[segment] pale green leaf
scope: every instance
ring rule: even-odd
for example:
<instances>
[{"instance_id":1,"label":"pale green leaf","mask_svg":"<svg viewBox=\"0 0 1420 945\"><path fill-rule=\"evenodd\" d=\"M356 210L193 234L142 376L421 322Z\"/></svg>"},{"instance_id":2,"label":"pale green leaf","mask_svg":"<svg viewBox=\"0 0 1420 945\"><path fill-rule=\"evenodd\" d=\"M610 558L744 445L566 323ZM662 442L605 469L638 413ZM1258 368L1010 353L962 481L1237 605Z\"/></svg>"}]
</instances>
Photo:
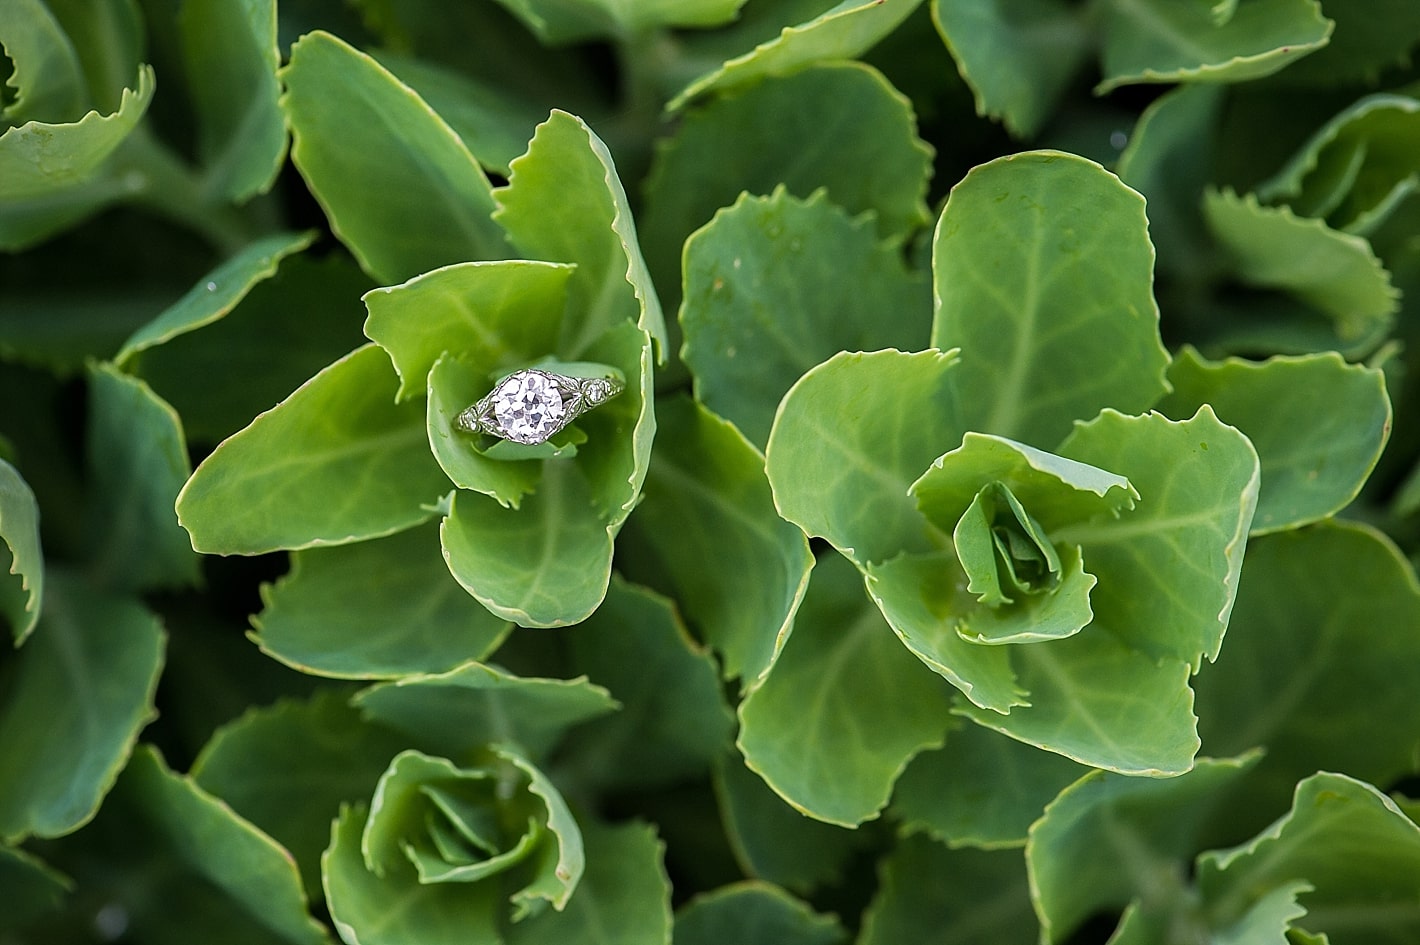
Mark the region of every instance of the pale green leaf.
<instances>
[{"instance_id":1,"label":"pale green leaf","mask_svg":"<svg viewBox=\"0 0 1420 945\"><path fill-rule=\"evenodd\" d=\"M442 354L451 353L473 365L482 375L522 367L552 353L566 305L567 283L575 267L542 262L511 260L450 265L421 275L401 285L372 290L363 297L369 313L365 323L366 334L388 352L401 379L399 398L404 399L425 394L428 373Z\"/></svg>"},{"instance_id":2,"label":"pale green leaf","mask_svg":"<svg viewBox=\"0 0 1420 945\"><path fill-rule=\"evenodd\" d=\"M950 723L951 690L903 650L878 610L865 595L849 562L835 555L819 563L797 620L795 632L766 680L739 705L740 731L737 743L748 765L793 806L816 819L851 827L876 816L888 802L893 783L912 757L925 749L939 746Z\"/></svg>"},{"instance_id":3,"label":"pale green leaf","mask_svg":"<svg viewBox=\"0 0 1420 945\"><path fill-rule=\"evenodd\" d=\"M494 207L490 182L458 136L413 92L372 59L327 32L312 32L292 46L289 63L280 74L287 90L280 103L293 135L291 158L324 209L333 230L374 277L391 285L443 265L470 260L504 258L511 254L504 235L491 218Z\"/></svg>"},{"instance_id":4,"label":"pale green leaf","mask_svg":"<svg viewBox=\"0 0 1420 945\"><path fill-rule=\"evenodd\" d=\"M6 689L0 696L0 769L9 773L0 780L0 838L12 839L32 835L54 837L73 831L91 819L122 768L142 728L154 717L153 699L163 658L164 634L156 619L137 602L98 591L62 573L50 572L47 576L44 614L34 638L12 659Z\"/></svg>"},{"instance_id":5,"label":"pale green leaf","mask_svg":"<svg viewBox=\"0 0 1420 945\"><path fill-rule=\"evenodd\" d=\"M848 935L833 915L818 913L774 885L755 881L745 881L697 895L676 913L673 940L675 945L724 945L731 942L741 945L845 945Z\"/></svg>"},{"instance_id":6,"label":"pale green leaf","mask_svg":"<svg viewBox=\"0 0 1420 945\"><path fill-rule=\"evenodd\" d=\"M1105 15L1102 66L1104 77L1095 90L1101 94L1121 85L1143 82L1242 82L1271 75L1298 59L1325 46L1334 24L1323 16L1318 0L1254 0L1238 5L1235 14L1222 23L1216 22L1208 3L1167 0L1112 0L1104 6Z\"/></svg>"},{"instance_id":7,"label":"pale green leaf","mask_svg":"<svg viewBox=\"0 0 1420 945\"><path fill-rule=\"evenodd\" d=\"M174 500L192 472L179 416L143 382L105 364L91 367L88 377L87 463L89 471L90 573L95 582L110 589L135 591L193 585L199 580L199 562L175 517Z\"/></svg>"},{"instance_id":8,"label":"pale green leaf","mask_svg":"<svg viewBox=\"0 0 1420 945\"><path fill-rule=\"evenodd\" d=\"M509 184L495 193L496 219L514 245L527 257L573 264L577 267L567 284L568 306L562 321L556 353L567 360L583 359L597 338L628 318L655 339L663 359L667 342L661 306L642 255L628 201L609 150L583 120L557 109L536 130L526 154L512 162Z\"/></svg>"},{"instance_id":9,"label":"pale green leaf","mask_svg":"<svg viewBox=\"0 0 1420 945\"><path fill-rule=\"evenodd\" d=\"M16 92L14 98L0 113L10 125L19 125L31 120L59 123L77 121L85 112L89 100L82 67L72 43L43 0L0 0L0 42L13 68L5 83Z\"/></svg>"},{"instance_id":10,"label":"pale green leaf","mask_svg":"<svg viewBox=\"0 0 1420 945\"><path fill-rule=\"evenodd\" d=\"M733 19L746 0L638 0L634 3L610 0L498 0L528 26L540 39L549 44L563 44L591 39L618 39L662 28L707 28L721 25Z\"/></svg>"},{"instance_id":11,"label":"pale green leaf","mask_svg":"<svg viewBox=\"0 0 1420 945\"><path fill-rule=\"evenodd\" d=\"M965 427L1049 448L1068 433L1074 420L1090 418L1105 406L1131 412L1145 409L1167 390L1163 375L1169 358L1159 338L1158 313L1152 294L1153 249L1148 238L1143 199L1098 165L1073 155L1043 151L1005 157L973 169L953 190L939 220L933 244L935 315L931 344L942 349L960 346L963 362L950 379Z\"/></svg>"},{"instance_id":12,"label":"pale green leaf","mask_svg":"<svg viewBox=\"0 0 1420 945\"><path fill-rule=\"evenodd\" d=\"M469 660L486 658L503 640L510 626L473 601L451 577L442 559L437 531L431 523L380 539L329 548L315 548L291 553L291 569L275 584L262 586L263 610L252 618L256 641L266 653L303 672L345 678L377 678L447 671Z\"/></svg>"},{"instance_id":13,"label":"pale green leaf","mask_svg":"<svg viewBox=\"0 0 1420 945\"><path fill-rule=\"evenodd\" d=\"M757 445L765 443L778 402L797 378L840 350L921 349L928 335L929 301L925 280L906 269L899 250L879 242L870 217L851 218L820 190L803 202L780 187L768 199L745 195L689 238L684 253L684 294L679 315L685 341L680 354L694 376L696 398L735 424Z\"/></svg>"},{"instance_id":14,"label":"pale green leaf","mask_svg":"<svg viewBox=\"0 0 1420 945\"><path fill-rule=\"evenodd\" d=\"M277 22L277 0L195 0L183 3L177 21L197 125L198 158L208 190L239 203L270 189L284 163L287 147L286 123L279 105Z\"/></svg>"},{"instance_id":15,"label":"pale green leaf","mask_svg":"<svg viewBox=\"0 0 1420 945\"><path fill-rule=\"evenodd\" d=\"M1191 348L1183 349L1170 367L1169 379L1175 391L1156 406L1164 414L1178 418L1190 416L1204 403L1210 404L1222 420L1239 428L1258 450L1261 485L1251 531L1254 535L1298 527L1339 512L1357 495L1379 458L1391 429L1391 407L1381 370L1347 363L1334 352L1296 357L1275 357L1260 363L1233 358L1220 362L1207 361Z\"/></svg>"},{"instance_id":16,"label":"pale green leaf","mask_svg":"<svg viewBox=\"0 0 1420 945\"><path fill-rule=\"evenodd\" d=\"M807 373L784 395L766 449L766 468L778 512L812 536L823 537L862 567L906 551L931 551L949 539L919 513L907 489L944 448L960 442L962 431L952 374L962 369L955 352L926 351L909 355L892 349L870 353L840 353Z\"/></svg>"},{"instance_id":17,"label":"pale green leaf","mask_svg":"<svg viewBox=\"0 0 1420 945\"><path fill-rule=\"evenodd\" d=\"M1209 191L1204 198L1204 218L1237 275L1245 284L1287 292L1333 319L1341 343L1356 343L1385 334L1399 306L1397 290L1392 286L1391 277L1365 238L1333 230L1323 220L1300 217L1287 207L1262 207L1255 196L1240 197L1230 191Z\"/></svg>"},{"instance_id":18,"label":"pale green leaf","mask_svg":"<svg viewBox=\"0 0 1420 945\"><path fill-rule=\"evenodd\" d=\"M0 887L7 892L7 913L0 919L0 931L13 932L43 916L57 912L73 888L73 881L54 870L39 859L21 849L0 846Z\"/></svg>"},{"instance_id":19,"label":"pale green leaf","mask_svg":"<svg viewBox=\"0 0 1420 945\"><path fill-rule=\"evenodd\" d=\"M352 701L370 718L411 735L433 751L453 757L462 757L486 743L514 744L532 758L547 753L570 727L614 710L618 703L603 688L588 682L585 676L569 680L518 677L488 664L469 663L445 673L407 676L363 689Z\"/></svg>"},{"instance_id":20,"label":"pale green leaf","mask_svg":"<svg viewBox=\"0 0 1420 945\"><path fill-rule=\"evenodd\" d=\"M692 82L668 103L667 110L677 111L698 97L746 85L769 76L786 75L816 62L855 59L892 31L913 12L922 0L842 0L807 22L785 26L779 34Z\"/></svg>"},{"instance_id":21,"label":"pale green leaf","mask_svg":"<svg viewBox=\"0 0 1420 945\"><path fill-rule=\"evenodd\" d=\"M1220 421L1206 404L1189 420L1176 422L1156 413L1132 418L1108 409L1090 423L1080 424L1060 448L1061 455L1127 476L1141 498L1134 509L1118 517L1068 525L1051 532L1054 542L1080 544L1089 569L1100 581L1091 599L1097 629L1152 657L1184 661L1197 669L1204 657L1212 661L1218 654L1237 590L1246 539L1257 502L1260 476L1257 452L1242 433Z\"/></svg>"},{"instance_id":22,"label":"pale green leaf","mask_svg":"<svg viewBox=\"0 0 1420 945\"><path fill-rule=\"evenodd\" d=\"M9 563L0 574L0 612L9 623L15 646L20 646L34 629L40 617L44 592L44 561L40 545L39 524L40 511L32 490L10 463L0 459L0 538L8 549Z\"/></svg>"},{"instance_id":23,"label":"pale green leaf","mask_svg":"<svg viewBox=\"0 0 1420 945\"><path fill-rule=\"evenodd\" d=\"M1079 8L1058 0L932 0L933 19L960 72L975 95L977 113L1002 121L1008 130L1018 138L1033 138L1052 116L1058 103L1086 61L1091 49L1090 37Z\"/></svg>"},{"instance_id":24,"label":"pale green leaf","mask_svg":"<svg viewBox=\"0 0 1420 945\"><path fill-rule=\"evenodd\" d=\"M643 501L629 521L620 553L630 574L664 582L702 638L718 652L727 678L741 678L744 688L753 688L769 671L782 648L809 580L813 559L803 533L776 515L761 456L736 428L691 399L681 397L662 400L658 406L661 425ZM719 568L704 567L707 560L719 560Z\"/></svg>"},{"instance_id":25,"label":"pale green leaf","mask_svg":"<svg viewBox=\"0 0 1420 945\"><path fill-rule=\"evenodd\" d=\"M906 832L928 831L935 839L953 846L969 846L988 849L1024 846L1028 829L1055 796L1084 773L1085 768L1059 755L1029 746L978 725L964 725L950 733L943 748L918 755L899 778L890 810L902 823Z\"/></svg>"},{"instance_id":26,"label":"pale green leaf","mask_svg":"<svg viewBox=\"0 0 1420 945\"><path fill-rule=\"evenodd\" d=\"M114 358L115 363L126 367L141 352L218 321L238 306L255 285L274 276L283 259L308 248L316 235L312 230L301 233L281 233L256 240L206 274L182 297L128 338Z\"/></svg>"}]
</instances>

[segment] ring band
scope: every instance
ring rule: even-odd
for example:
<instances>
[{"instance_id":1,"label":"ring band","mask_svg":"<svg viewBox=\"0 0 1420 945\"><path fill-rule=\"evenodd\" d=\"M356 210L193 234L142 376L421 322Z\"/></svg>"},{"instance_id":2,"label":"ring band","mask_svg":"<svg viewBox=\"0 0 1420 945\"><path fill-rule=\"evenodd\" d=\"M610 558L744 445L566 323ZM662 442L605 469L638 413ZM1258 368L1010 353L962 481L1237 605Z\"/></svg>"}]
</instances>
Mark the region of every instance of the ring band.
<instances>
[{"instance_id":1,"label":"ring band","mask_svg":"<svg viewBox=\"0 0 1420 945\"><path fill-rule=\"evenodd\" d=\"M574 377L536 369L525 369L506 376L497 383L491 392L459 413L454 422L456 428L473 433L482 433L524 444L542 444L582 414L621 393L625 385L614 377Z\"/></svg>"}]
</instances>

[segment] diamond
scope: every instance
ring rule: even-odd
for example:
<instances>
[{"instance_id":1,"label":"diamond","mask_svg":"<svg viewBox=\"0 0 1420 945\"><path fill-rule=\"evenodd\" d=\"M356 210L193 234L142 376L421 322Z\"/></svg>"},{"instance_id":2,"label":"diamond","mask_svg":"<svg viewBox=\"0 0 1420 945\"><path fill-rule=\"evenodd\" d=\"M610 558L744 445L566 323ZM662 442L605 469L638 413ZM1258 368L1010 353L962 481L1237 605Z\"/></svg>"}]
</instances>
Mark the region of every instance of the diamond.
<instances>
[{"instance_id":1,"label":"diamond","mask_svg":"<svg viewBox=\"0 0 1420 945\"><path fill-rule=\"evenodd\" d=\"M512 441L530 444L543 443L563 426L564 410L562 395L552 378L539 372L523 371L506 378L492 394L493 412L505 436Z\"/></svg>"}]
</instances>

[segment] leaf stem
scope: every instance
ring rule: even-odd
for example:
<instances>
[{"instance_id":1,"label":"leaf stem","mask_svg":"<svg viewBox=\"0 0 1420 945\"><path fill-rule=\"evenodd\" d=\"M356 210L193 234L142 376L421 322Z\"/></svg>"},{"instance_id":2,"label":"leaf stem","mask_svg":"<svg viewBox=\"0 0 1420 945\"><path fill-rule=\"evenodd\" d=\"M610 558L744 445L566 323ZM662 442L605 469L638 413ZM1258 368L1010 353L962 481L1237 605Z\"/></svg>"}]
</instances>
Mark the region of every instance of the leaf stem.
<instances>
[{"instance_id":1,"label":"leaf stem","mask_svg":"<svg viewBox=\"0 0 1420 945\"><path fill-rule=\"evenodd\" d=\"M112 174L122 181L132 200L157 214L197 232L224 255L230 255L250 242L251 234L238 213L231 207L214 203L199 177L177 155L141 125L125 141L115 158Z\"/></svg>"}]
</instances>

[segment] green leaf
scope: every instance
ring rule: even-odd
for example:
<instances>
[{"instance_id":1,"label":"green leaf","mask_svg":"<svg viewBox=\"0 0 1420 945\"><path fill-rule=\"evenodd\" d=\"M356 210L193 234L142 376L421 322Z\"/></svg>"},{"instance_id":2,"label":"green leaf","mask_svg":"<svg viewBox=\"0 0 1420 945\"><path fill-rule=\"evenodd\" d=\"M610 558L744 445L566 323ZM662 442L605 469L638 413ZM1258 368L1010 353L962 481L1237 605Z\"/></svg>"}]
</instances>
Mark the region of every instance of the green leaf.
<instances>
[{"instance_id":1,"label":"green leaf","mask_svg":"<svg viewBox=\"0 0 1420 945\"><path fill-rule=\"evenodd\" d=\"M722 25L734 18L746 0L646 0L630 5L613 0L591 0L579 3L568 3L563 0L497 0L522 20L545 44L563 44L590 39L627 37L666 27L689 28L704 28Z\"/></svg>"},{"instance_id":2,"label":"green leaf","mask_svg":"<svg viewBox=\"0 0 1420 945\"><path fill-rule=\"evenodd\" d=\"M286 943L325 943L325 929L309 915L307 902L294 861L284 849L188 778L171 772L153 747L140 746L117 784L112 802L127 817L142 825L141 835L151 856L164 856L181 864L180 869L170 871L183 878L196 874L250 924ZM157 894L152 901L163 902L167 897Z\"/></svg>"},{"instance_id":3,"label":"green leaf","mask_svg":"<svg viewBox=\"0 0 1420 945\"><path fill-rule=\"evenodd\" d=\"M779 513L811 535L825 538L862 568L906 550L930 551L947 541L915 508L907 487L945 446L961 441L962 430L952 373L961 369L955 353L932 350L914 354L890 350L868 353L841 353L807 372L784 397L771 432L766 453L766 469Z\"/></svg>"},{"instance_id":4,"label":"green leaf","mask_svg":"<svg viewBox=\"0 0 1420 945\"><path fill-rule=\"evenodd\" d=\"M0 887L7 892L7 912L0 920L0 931L11 932L18 931L23 926L59 909L73 888L73 881L49 867L40 860L20 849L0 846Z\"/></svg>"},{"instance_id":5,"label":"green leaf","mask_svg":"<svg viewBox=\"0 0 1420 945\"><path fill-rule=\"evenodd\" d=\"M1381 370L1347 363L1335 352L1297 357L1275 357L1260 363L1233 358L1211 363L1186 346L1170 366L1169 379L1175 390L1156 407L1167 415L1179 418L1191 415L1205 402L1250 439L1260 456L1261 488L1251 531L1254 535L1293 528L1328 517L1342 509L1357 495L1380 456L1391 429L1391 408Z\"/></svg>"},{"instance_id":6,"label":"green leaf","mask_svg":"<svg viewBox=\"0 0 1420 945\"><path fill-rule=\"evenodd\" d=\"M462 757L485 744L494 742L516 745L530 757L537 758L551 750L568 728L616 709L617 703L603 688L588 682L585 676L570 680L517 677L495 667L470 662L446 673L408 676L361 690L352 701L367 717L415 737L429 750L453 757Z\"/></svg>"},{"instance_id":7,"label":"green leaf","mask_svg":"<svg viewBox=\"0 0 1420 945\"><path fill-rule=\"evenodd\" d=\"M1260 478L1257 453L1242 432L1221 422L1205 404L1190 420L1174 422L1157 413L1132 418L1108 409L1090 423L1080 424L1060 448L1061 455L1127 476L1140 497L1137 507L1119 517L1065 526L1052 532L1054 542L1079 544L1099 584L1091 599L1097 628L1152 657L1186 661L1196 670L1204 656L1213 661L1218 654L1237 590L1244 546L1256 504Z\"/></svg>"},{"instance_id":8,"label":"green leaf","mask_svg":"<svg viewBox=\"0 0 1420 945\"><path fill-rule=\"evenodd\" d=\"M241 4L220 0L199 0L183 4L177 19L197 123L199 162L204 170L204 186L230 200L240 202L270 189L283 165L287 147L285 120L279 105L280 87L276 75L280 57L277 41L277 10L275 0L247 0Z\"/></svg>"},{"instance_id":9,"label":"green leaf","mask_svg":"<svg viewBox=\"0 0 1420 945\"><path fill-rule=\"evenodd\" d=\"M85 112L89 100L82 67L72 42L42 0L3 0L0 5L0 40L13 69L4 83L15 91L14 99L0 111L8 124L20 125L32 120L57 123L77 121Z\"/></svg>"},{"instance_id":10,"label":"green leaf","mask_svg":"<svg viewBox=\"0 0 1420 945\"><path fill-rule=\"evenodd\" d=\"M662 864L664 844L658 839L654 825L632 822L609 826L590 821L581 827L586 853L586 867L575 893L562 911L548 911L506 929L507 945L542 945L551 941L563 945L669 945L672 922L670 902L671 885Z\"/></svg>"},{"instance_id":11,"label":"green leaf","mask_svg":"<svg viewBox=\"0 0 1420 945\"><path fill-rule=\"evenodd\" d=\"M1240 280L1249 285L1284 291L1331 317L1342 343L1355 343L1385 335L1399 306L1397 293L1385 268L1365 239L1329 228L1322 220L1300 217L1287 207L1262 207L1255 196L1240 197L1230 191L1210 191L1204 198L1205 220Z\"/></svg>"},{"instance_id":12,"label":"green leaf","mask_svg":"<svg viewBox=\"0 0 1420 945\"><path fill-rule=\"evenodd\" d=\"M100 586L116 590L138 591L194 585L200 579L199 563L173 513L175 499L192 472L179 416L142 381L124 374L111 365L94 365L89 372L87 450L90 485L89 501L91 576Z\"/></svg>"},{"instance_id":13,"label":"green leaf","mask_svg":"<svg viewBox=\"0 0 1420 945\"><path fill-rule=\"evenodd\" d=\"M622 704L619 711L582 727L566 746L562 762L604 789L632 789L677 784L703 775L728 746L734 718L726 705L714 659L690 639L671 601L614 577L605 601L591 617L569 632L568 648L573 664Z\"/></svg>"},{"instance_id":14,"label":"green leaf","mask_svg":"<svg viewBox=\"0 0 1420 945\"><path fill-rule=\"evenodd\" d=\"M11 773L0 781L0 838L52 837L70 833L90 820L124 764L142 728L154 717L153 699L163 658L164 634L156 619L136 602L93 589L62 573L47 574L45 610L36 635L13 660L6 690L0 697L0 768Z\"/></svg>"},{"instance_id":15,"label":"green leaf","mask_svg":"<svg viewBox=\"0 0 1420 945\"><path fill-rule=\"evenodd\" d=\"M1209 4L1200 2L1177 3L1166 0L1113 0L1105 6L1103 62L1104 79L1095 89L1101 94L1122 85L1143 82L1243 82L1272 74L1327 44L1334 24L1323 16L1318 0L1254 0L1238 5L1235 14L1224 23L1215 22Z\"/></svg>"},{"instance_id":16,"label":"green leaf","mask_svg":"<svg viewBox=\"0 0 1420 945\"><path fill-rule=\"evenodd\" d=\"M508 185L494 193L498 208L495 217L513 243L526 257L573 264L577 267L567 284L568 304L555 352L566 360L584 359L597 338L628 318L655 339L663 358L667 342L661 306L641 252L629 205L609 150L583 120L557 109L536 130L525 155L513 161Z\"/></svg>"},{"instance_id":17,"label":"green leaf","mask_svg":"<svg viewBox=\"0 0 1420 945\"><path fill-rule=\"evenodd\" d=\"M1411 879L1420 869L1420 829L1388 798L1368 784L1342 774L1320 772L1298 783L1291 811L1248 844L1226 851L1205 854L1199 859L1198 881L1210 913L1224 922L1245 913L1274 890L1289 887L1301 876L1314 888L1298 898L1307 911L1306 929L1327 936L1334 945L1367 942L1406 942L1420 934L1420 895ZM1367 916L1367 922L1357 925L1354 916Z\"/></svg>"},{"instance_id":18,"label":"green leaf","mask_svg":"<svg viewBox=\"0 0 1420 945\"><path fill-rule=\"evenodd\" d=\"M713 770L715 790L726 838L744 875L776 884L805 895L820 886L841 881L850 858L864 840L864 833L806 817L790 806L756 774L746 767L737 751L724 754Z\"/></svg>"},{"instance_id":19,"label":"green leaf","mask_svg":"<svg viewBox=\"0 0 1420 945\"><path fill-rule=\"evenodd\" d=\"M643 243L651 271L669 303L682 279L682 246L691 233L710 220L717 209L734 203L741 193L769 194L781 185L801 199L824 187L830 201L855 216L875 210L877 233L884 238L901 238L930 219L925 200L933 150L918 138L913 106L879 72L859 62L820 64L717 97L685 114L674 134L657 149L645 185L645 208L642 218Z\"/></svg>"},{"instance_id":20,"label":"green leaf","mask_svg":"<svg viewBox=\"0 0 1420 945\"><path fill-rule=\"evenodd\" d=\"M135 86L124 90L118 110L106 115L92 110L75 122L59 124L31 121L0 134L0 200L17 201L42 197L84 184L133 130L147 109L156 87L153 70L146 65L139 70ZM7 230L0 230L0 246L16 249L16 239Z\"/></svg>"},{"instance_id":21,"label":"green leaf","mask_svg":"<svg viewBox=\"0 0 1420 945\"><path fill-rule=\"evenodd\" d=\"M906 838L880 863L878 892L866 912L858 945L896 945L908 942L966 943L983 941L1024 943L1037 940L1038 928L1031 907L1024 861L1018 851L951 850L922 836Z\"/></svg>"},{"instance_id":22,"label":"green leaf","mask_svg":"<svg viewBox=\"0 0 1420 945\"><path fill-rule=\"evenodd\" d=\"M456 426L458 415L489 393L495 379L467 362L449 355L442 355L428 375L427 419L429 438L435 457L447 476L461 489L490 496L504 507L518 509L524 496L537 490L543 466L531 452L523 458L499 457L493 451L507 443L501 440L488 450L478 449L479 437ZM575 455L576 445L567 445L562 456ZM560 432L546 445L553 446L565 438Z\"/></svg>"},{"instance_id":23,"label":"green leaf","mask_svg":"<svg viewBox=\"0 0 1420 945\"><path fill-rule=\"evenodd\" d=\"M681 908L675 916L674 945L721 945L732 942L742 945L844 945L849 937L834 916L814 912L810 907L771 884L753 881L745 881L700 894Z\"/></svg>"},{"instance_id":24,"label":"green leaf","mask_svg":"<svg viewBox=\"0 0 1420 945\"><path fill-rule=\"evenodd\" d=\"M1131 412L1145 409L1167 390L1163 375L1169 358L1159 338L1158 313L1152 294L1153 249L1148 238L1143 199L1094 162L1057 152L1034 152L1002 158L973 169L952 191L938 224L932 249L936 311L931 344L941 349L961 347L963 363L951 379L965 427L1048 447L1067 435L1074 420L1092 417L1105 406Z\"/></svg>"},{"instance_id":25,"label":"green leaf","mask_svg":"<svg viewBox=\"0 0 1420 945\"><path fill-rule=\"evenodd\" d=\"M732 59L691 83L668 102L667 111L678 111L697 97L743 86L770 76L781 76L821 61L856 59L892 31L913 12L922 0L842 0L807 22L785 27L776 37L760 44L751 51Z\"/></svg>"},{"instance_id":26,"label":"green leaf","mask_svg":"<svg viewBox=\"0 0 1420 945\"><path fill-rule=\"evenodd\" d=\"M0 535L9 553L9 564L0 574L0 612L8 622L16 646L22 644L34 629L40 619L44 584L44 564L39 535L39 507L30 487L10 463L0 459Z\"/></svg>"},{"instance_id":27,"label":"green leaf","mask_svg":"<svg viewBox=\"0 0 1420 945\"><path fill-rule=\"evenodd\" d=\"M762 681L781 651L806 588L814 561L803 533L776 515L761 456L736 428L688 397L675 397L659 402L660 429L642 503L628 522L618 565L636 576L661 577L700 636L719 653L726 678L739 678L747 690ZM720 560L721 567L705 568L707 560Z\"/></svg>"},{"instance_id":28,"label":"green leaf","mask_svg":"<svg viewBox=\"0 0 1420 945\"><path fill-rule=\"evenodd\" d=\"M482 375L524 366L553 352L559 326L563 318L568 281L576 267L540 262L509 260L458 264L434 270L395 287L374 289L363 297L370 314L365 323L366 334L388 351L401 380L399 395L401 400L425 394L428 374L442 354L451 353L470 363Z\"/></svg>"},{"instance_id":29,"label":"green leaf","mask_svg":"<svg viewBox=\"0 0 1420 945\"><path fill-rule=\"evenodd\" d=\"M1238 752L1261 746L1267 752L1245 786L1247 796L1234 809L1263 819L1284 805L1295 781L1319 769L1343 771L1378 784L1388 784L1413 770L1420 746L1420 708L1410 694L1420 687L1420 642L1410 628L1420 624L1420 586L1404 556L1381 534L1359 523L1325 522L1303 529L1252 541L1227 644L1220 659L1195 680L1204 746L1211 753Z\"/></svg>"},{"instance_id":30,"label":"green leaf","mask_svg":"<svg viewBox=\"0 0 1420 945\"><path fill-rule=\"evenodd\" d=\"M967 725L951 731L943 748L918 755L898 780L890 811L896 815L907 832L925 831L939 841L950 845L993 849L1023 846L1030 826L1055 796L1084 773L1084 768L1064 757L1023 744L978 725Z\"/></svg>"},{"instance_id":31,"label":"green leaf","mask_svg":"<svg viewBox=\"0 0 1420 945\"><path fill-rule=\"evenodd\" d=\"M104 111L115 110L125 87L140 66L144 43L142 12L135 0L46 0L47 5L73 43L84 72L91 104Z\"/></svg>"},{"instance_id":32,"label":"green leaf","mask_svg":"<svg viewBox=\"0 0 1420 945\"><path fill-rule=\"evenodd\" d=\"M681 355L694 376L696 398L740 428L758 446L765 444L779 399L803 373L840 350L920 349L926 339L929 301L924 281L905 267L898 249L879 243L870 217L851 218L820 190L803 202L780 187L768 199L744 195L689 238L684 253L684 295L679 316L685 339Z\"/></svg>"},{"instance_id":33,"label":"green leaf","mask_svg":"<svg viewBox=\"0 0 1420 945\"><path fill-rule=\"evenodd\" d=\"M796 631L768 678L741 702L738 744L748 765L793 806L814 818L850 827L876 816L887 803L895 781L910 759L922 750L939 746L950 723L951 692L900 647L880 613L863 593L848 562L836 556L817 564L815 576L796 621Z\"/></svg>"},{"instance_id":34,"label":"green leaf","mask_svg":"<svg viewBox=\"0 0 1420 945\"><path fill-rule=\"evenodd\" d=\"M301 233L281 233L256 240L206 274L182 297L128 338L113 359L118 365L128 367L141 352L218 321L239 305L255 285L272 277L284 259L309 247L316 235L312 230Z\"/></svg>"},{"instance_id":35,"label":"green leaf","mask_svg":"<svg viewBox=\"0 0 1420 945\"><path fill-rule=\"evenodd\" d=\"M1079 10L1059 0L933 0L932 17L961 74L974 93L978 114L1001 120L1016 138L1033 138L1049 120L1091 51L1089 33Z\"/></svg>"},{"instance_id":36,"label":"green leaf","mask_svg":"<svg viewBox=\"0 0 1420 945\"><path fill-rule=\"evenodd\" d=\"M1403 63L1420 40L1420 10L1407 0L1365 0L1365 2L1326 3L1325 14L1337 24L1325 48L1291 65L1278 79L1284 83L1329 86L1348 84L1375 85L1384 69Z\"/></svg>"},{"instance_id":37,"label":"green leaf","mask_svg":"<svg viewBox=\"0 0 1420 945\"><path fill-rule=\"evenodd\" d=\"M422 403L395 404L396 379L384 352L369 344L328 366L287 398L219 446L199 466L176 500L179 520L190 533L194 548L206 553L243 554L344 543L391 534L418 524L434 515L433 503L448 490L449 482L429 454Z\"/></svg>"},{"instance_id":38,"label":"green leaf","mask_svg":"<svg viewBox=\"0 0 1420 945\"><path fill-rule=\"evenodd\" d=\"M1091 772L1060 793L1030 830L1026 858L1037 916L1042 924L1042 943L1064 942L1088 917L1103 911L1120 910L1137 899L1145 911L1169 913L1186 908L1188 892L1184 877L1190 855L1196 847L1200 826L1223 799L1223 790L1244 775L1256 756L1223 760L1200 759L1192 772L1172 779L1130 778L1098 771Z\"/></svg>"},{"instance_id":39,"label":"green leaf","mask_svg":"<svg viewBox=\"0 0 1420 945\"><path fill-rule=\"evenodd\" d=\"M511 255L504 235L491 218L494 205L490 183L461 140L420 98L372 59L329 34L317 30L292 45L289 63L280 74L287 90L280 103L293 134L292 159L326 213L333 230L372 276L391 285L443 265L475 259L497 259Z\"/></svg>"},{"instance_id":40,"label":"green leaf","mask_svg":"<svg viewBox=\"0 0 1420 945\"><path fill-rule=\"evenodd\" d=\"M438 537L432 523L379 539L343 546L292 552L290 571L274 584L262 586L263 611L252 618L256 641L264 652L303 672L346 678L377 678L447 671L467 661L486 658L504 639L510 626L471 599L450 576L441 556Z\"/></svg>"},{"instance_id":41,"label":"green leaf","mask_svg":"<svg viewBox=\"0 0 1420 945\"><path fill-rule=\"evenodd\" d=\"M284 700L268 707L251 709L219 729L203 747L192 767L191 776L196 787L218 798L284 846L295 859L310 897L321 896L320 857L329 840L330 824L342 805L369 797L391 758L403 748L406 739L362 719L340 693L325 693L304 701Z\"/></svg>"}]
</instances>

